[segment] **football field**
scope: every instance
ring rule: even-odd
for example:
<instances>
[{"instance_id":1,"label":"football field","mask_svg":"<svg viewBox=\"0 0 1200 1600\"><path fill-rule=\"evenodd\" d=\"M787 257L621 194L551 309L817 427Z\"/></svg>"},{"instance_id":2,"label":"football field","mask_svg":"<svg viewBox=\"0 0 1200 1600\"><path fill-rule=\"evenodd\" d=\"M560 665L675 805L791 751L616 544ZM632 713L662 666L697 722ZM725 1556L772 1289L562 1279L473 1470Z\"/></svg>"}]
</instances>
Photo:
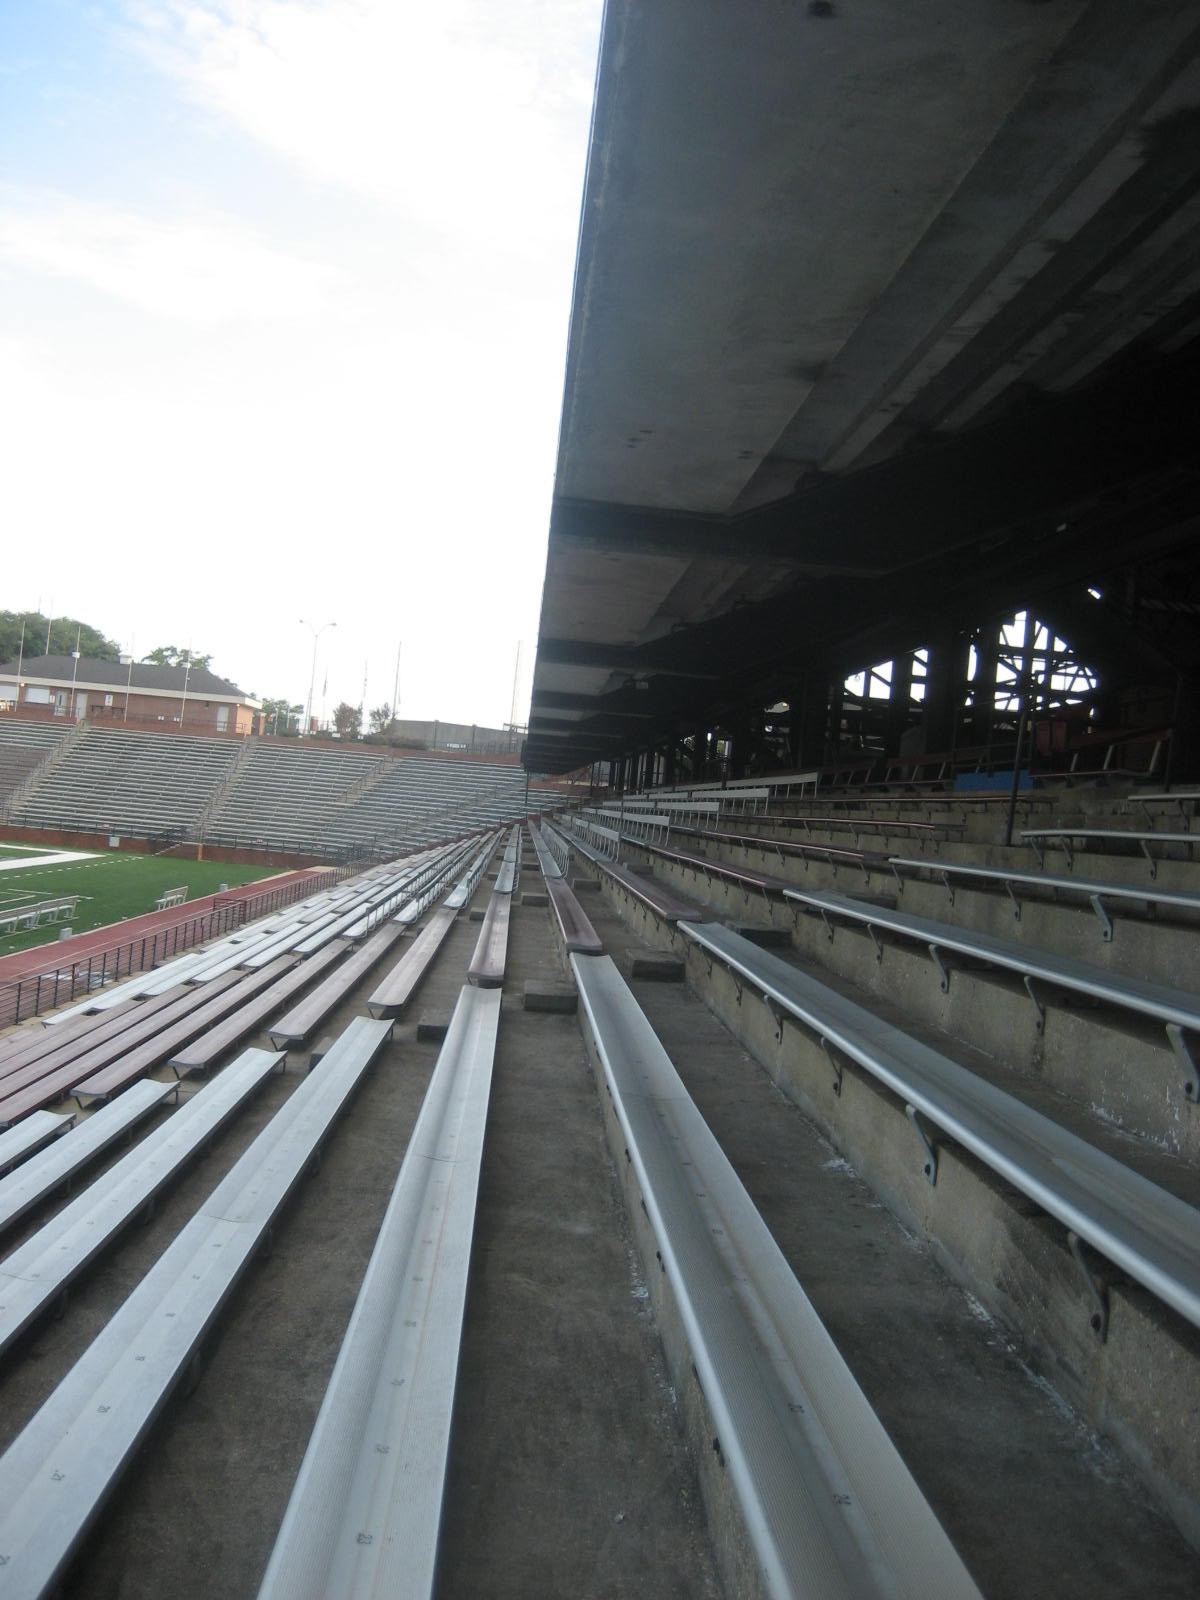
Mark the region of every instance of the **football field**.
<instances>
[{"instance_id":1,"label":"football field","mask_svg":"<svg viewBox=\"0 0 1200 1600\"><path fill-rule=\"evenodd\" d=\"M215 892L221 884L239 885L270 874L272 869L224 862L194 861L113 851L101 853L57 850L47 845L29 846L0 842L0 915L66 896L80 896L71 922L0 934L0 956L57 940L62 926L68 925L77 933L156 910L156 901L166 890L186 888L188 901Z\"/></svg>"}]
</instances>

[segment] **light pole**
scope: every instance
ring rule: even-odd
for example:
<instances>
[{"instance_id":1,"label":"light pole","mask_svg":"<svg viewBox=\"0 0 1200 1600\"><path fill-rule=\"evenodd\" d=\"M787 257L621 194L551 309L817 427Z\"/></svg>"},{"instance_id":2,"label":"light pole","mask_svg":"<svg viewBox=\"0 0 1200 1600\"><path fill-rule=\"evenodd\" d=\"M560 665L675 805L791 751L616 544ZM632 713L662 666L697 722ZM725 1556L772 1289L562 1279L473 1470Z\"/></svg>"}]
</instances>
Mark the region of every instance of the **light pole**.
<instances>
[{"instance_id":1,"label":"light pole","mask_svg":"<svg viewBox=\"0 0 1200 1600\"><path fill-rule=\"evenodd\" d=\"M319 636L328 628L337 626L336 622L330 621L318 627L306 619L299 619L300 625L308 627L313 635L313 647L309 687L305 718L305 723L302 736L307 737L311 735L311 719Z\"/></svg>"}]
</instances>

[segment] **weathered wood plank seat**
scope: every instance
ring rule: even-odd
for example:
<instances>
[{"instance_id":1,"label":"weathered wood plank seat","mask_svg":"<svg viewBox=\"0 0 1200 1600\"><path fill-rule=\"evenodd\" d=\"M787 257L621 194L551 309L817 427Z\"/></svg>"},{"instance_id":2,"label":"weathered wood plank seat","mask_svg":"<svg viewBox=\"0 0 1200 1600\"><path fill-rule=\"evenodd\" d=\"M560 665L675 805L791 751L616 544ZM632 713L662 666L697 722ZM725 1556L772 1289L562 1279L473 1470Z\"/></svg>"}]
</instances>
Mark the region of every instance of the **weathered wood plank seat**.
<instances>
[{"instance_id":1,"label":"weathered wood plank seat","mask_svg":"<svg viewBox=\"0 0 1200 1600\"><path fill-rule=\"evenodd\" d=\"M1200 997L1194 993L1113 973L1078 959L900 911L864 903L836 893L789 888L785 898L805 905L822 916L832 939L831 917L842 917L873 930L885 930L924 945L937 965L943 990L949 990L950 976L942 955L951 952L1020 974L1040 1018L1045 1014L1041 985L1070 991L1162 1022L1183 1069L1187 1096L1200 1100L1200 1078L1191 1034L1200 1034Z\"/></svg>"},{"instance_id":2,"label":"weathered wood plank seat","mask_svg":"<svg viewBox=\"0 0 1200 1600\"><path fill-rule=\"evenodd\" d=\"M168 1064L180 1078L187 1073L207 1071L237 1044L259 1030L268 1018L290 1002L344 956L348 946L342 942L335 942L288 970L222 1020L191 1041L169 1058Z\"/></svg>"},{"instance_id":3,"label":"weathered wood plank seat","mask_svg":"<svg viewBox=\"0 0 1200 1600\"><path fill-rule=\"evenodd\" d=\"M50 1305L132 1218L153 1202L155 1196L239 1108L270 1071L284 1064L282 1054L249 1049L229 1068L180 1106L178 1110L52 1217L0 1262L0 1351L5 1350L41 1311Z\"/></svg>"},{"instance_id":4,"label":"weathered wood plank seat","mask_svg":"<svg viewBox=\"0 0 1200 1600\"><path fill-rule=\"evenodd\" d=\"M134 1085L110 1104L101 1108L0 1180L0 1232L13 1225L16 1221L99 1155L170 1095L178 1095L178 1085L146 1079Z\"/></svg>"},{"instance_id":5,"label":"weathered wood plank seat","mask_svg":"<svg viewBox=\"0 0 1200 1600\"><path fill-rule=\"evenodd\" d=\"M1200 893L1160 889L1154 886L1089 880L1041 872L1024 872L1016 869L979 867L942 860L933 861L891 856L887 859L902 890L904 882L900 869L913 873L931 872L941 878L953 900L952 877L1002 887L1012 901L1015 919L1020 919L1020 903L1016 888L1076 894L1087 900L1096 914L1104 941L1111 942L1115 930L1106 902L1141 902L1150 907L1194 913L1200 911Z\"/></svg>"},{"instance_id":6,"label":"weathered wood plank seat","mask_svg":"<svg viewBox=\"0 0 1200 1600\"><path fill-rule=\"evenodd\" d=\"M703 920L707 914L701 906L672 890L657 880L642 876L616 862L610 861L576 835L571 838L571 845L582 854L624 894L644 907L659 922L674 923L682 919Z\"/></svg>"},{"instance_id":7,"label":"weathered wood plank seat","mask_svg":"<svg viewBox=\"0 0 1200 1600\"><path fill-rule=\"evenodd\" d=\"M77 1098L105 1099L168 1060L177 1049L239 1010L262 990L274 984L295 963L291 955L282 955L272 965L243 977L229 989L173 1024L163 1032L156 1034L100 1071L77 1083L73 1092Z\"/></svg>"},{"instance_id":8,"label":"weathered wood plank seat","mask_svg":"<svg viewBox=\"0 0 1200 1600\"><path fill-rule=\"evenodd\" d=\"M392 920L379 928L294 1006L270 1025L267 1030L275 1047L281 1049L303 1042L404 935L404 928Z\"/></svg>"},{"instance_id":9,"label":"weathered wood plank seat","mask_svg":"<svg viewBox=\"0 0 1200 1600\"><path fill-rule=\"evenodd\" d=\"M572 963L598 1065L610 1097L617 1139L632 1172L631 1192L644 1207L669 1295L687 1342L677 1382L691 1361L728 1475L729 1515L741 1524L733 1543L748 1546L746 1593L868 1600L925 1594L944 1600L977 1600L978 1591L848 1368L611 959L575 956Z\"/></svg>"},{"instance_id":10,"label":"weathered wood plank seat","mask_svg":"<svg viewBox=\"0 0 1200 1600\"><path fill-rule=\"evenodd\" d=\"M281 953L284 945L289 943L291 935L302 929L301 923L289 922L273 929L268 933L260 933L235 946L232 942L224 953L213 952L213 959L195 968L189 975L189 982L207 985L247 966L250 958L263 950L272 949L276 954Z\"/></svg>"},{"instance_id":11,"label":"weathered wood plank seat","mask_svg":"<svg viewBox=\"0 0 1200 1600\"><path fill-rule=\"evenodd\" d=\"M0 1538L5 1600L34 1600L54 1587L241 1278L271 1226L390 1033L390 1025L357 1018L318 1067L303 1080L0 1458ZM227 1072L195 1097L214 1093Z\"/></svg>"},{"instance_id":12,"label":"weathered wood plank seat","mask_svg":"<svg viewBox=\"0 0 1200 1600\"><path fill-rule=\"evenodd\" d=\"M62 1137L75 1122L75 1112L66 1114L37 1111L0 1135L0 1176L7 1173L52 1141Z\"/></svg>"},{"instance_id":13,"label":"weathered wood plank seat","mask_svg":"<svg viewBox=\"0 0 1200 1600\"><path fill-rule=\"evenodd\" d=\"M456 914L453 909L443 907L435 911L395 965L391 968L368 999L367 1004L373 1017L391 1017L399 1014L410 1000L454 923Z\"/></svg>"},{"instance_id":14,"label":"weathered wood plank seat","mask_svg":"<svg viewBox=\"0 0 1200 1600\"><path fill-rule=\"evenodd\" d=\"M898 1096L921 1134L926 1153L926 1175L936 1184L936 1149L921 1124L952 1138L1085 1242L1196 1326L1200 1326L1200 1212L1036 1110L738 934L715 923L682 925L680 932L762 994L781 1026L785 1015L802 1024L831 1048L859 1065Z\"/></svg>"},{"instance_id":15,"label":"weathered wood plank seat","mask_svg":"<svg viewBox=\"0 0 1200 1600\"><path fill-rule=\"evenodd\" d=\"M825 829L845 829L853 832L856 838L864 831L869 830L878 833L905 833L928 836L940 836L950 832L961 832L965 824L957 822L873 817L865 818L851 812L843 815L797 815L791 816L775 815L762 819L774 826L803 829L808 832L814 827Z\"/></svg>"},{"instance_id":16,"label":"weathered wood plank seat","mask_svg":"<svg viewBox=\"0 0 1200 1600\"><path fill-rule=\"evenodd\" d=\"M482 1154L500 1010L500 992L462 989L385 1216L259 1592L259 1600L364 1600L368 1596L432 1595Z\"/></svg>"},{"instance_id":17,"label":"weathered wood plank seat","mask_svg":"<svg viewBox=\"0 0 1200 1600\"><path fill-rule=\"evenodd\" d=\"M823 861L835 868L843 865L867 871L887 871L887 858L884 853L868 851L860 848L809 841L783 840L768 836L738 834L686 828L675 829L676 836L708 840L727 847L759 851L765 859L772 855L781 861L787 858ZM652 848L648 843L643 847Z\"/></svg>"},{"instance_id":18,"label":"weathered wood plank seat","mask_svg":"<svg viewBox=\"0 0 1200 1600\"><path fill-rule=\"evenodd\" d=\"M1021 830L1020 837L1034 849L1040 865L1044 864L1046 853L1045 846L1058 845L1064 850L1068 868L1073 866L1073 842L1082 840L1085 845L1102 844L1118 844L1135 845L1148 863L1152 880L1157 874L1158 859L1151 853L1150 844L1173 844L1186 846L1190 851L1200 839L1200 835L1184 832L1152 831L1148 832L1126 829L1102 829L1082 827L1058 827Z\"/></svg>"},{"instance_id":19,"label":"weathered wood plank seat","mask_svg":"<svg viewBox=\"0 0 1200 1600\"><path fill-rule=\"evenodd\" d=\"M182 1018L197 1010L213 998L213 991L184 989L180 994L164 997L168 1002L120 1033L98 1045L91 1045L82 1052L70 1049L62 1062L50 1065L47 1057L6 1078L0 1086L0 1125L5 1125L69 1092L87 1075L104 1067ZM222 996L238 982L237 974L227 974L216 994Z\"/></svg>"},{"instance_id":20,"label":"weathered wood plank seat","mask_svg":"<svg viewBox=\"0 0 1200 1600\"><path fill-rule=\"evenodd\" d=\"M564 948L569 953L596 955L603 953L604 946L573 891L562 877L546 879L546 887Z\"/></svg>"},{"instance_id":21,"label":"weathered wood plank seat","mask_svg":"<svg viewBox=\"0 0 1200 1600\"><path fill-rule=\"evenodd\" d=\"M486 988L499 987L503 984L506 962L512 896L510 891L501 891L498 887L490 897L478 938L468 969L468 983Z\"/></svg>"},{"instance_id":22,"label":"weathered wood plank seat","mask_svg":"<svg viewBox=\"0 0 1200 1600\"><path fill-rule=\"evenodd\" d=\"M131 1003L113 1011L77 1019L78 1027L27 1034L27 1046L19 1053L15 1053L0 1066L0 1096L12 1089L14 1075L23 1069L38 1066L42 1072L48 1072L125 1033L131 1028L165 1012L179 1001L196 992L182 986L178 986L138 1005Z\"/></svg>"}]
</instances>

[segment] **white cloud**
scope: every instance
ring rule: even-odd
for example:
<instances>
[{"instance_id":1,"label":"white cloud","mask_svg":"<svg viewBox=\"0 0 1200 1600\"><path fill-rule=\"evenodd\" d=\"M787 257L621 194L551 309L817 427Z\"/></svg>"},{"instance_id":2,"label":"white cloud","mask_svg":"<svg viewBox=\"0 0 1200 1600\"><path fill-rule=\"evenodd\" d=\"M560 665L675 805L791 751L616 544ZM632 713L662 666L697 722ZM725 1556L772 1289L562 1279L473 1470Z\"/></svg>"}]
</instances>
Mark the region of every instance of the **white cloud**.
<instances>
[{"instance_id":1,"label":"white cloud","mask_svg":"<svg viewBox=\"0 0 1200 1600\"><path fill-rule=\"evenodd\" d=\"M212 651L217 669L253 691L305 699L313 643L299 616L339 622L322 639L317 688L357 704L367 660L370 705L390 696L397 639L404 638L401 701L406 714L494 724L508 716L516 638L527 642L521 683L526 694L544 561L573 257L600 0L451 0L418 7L413 0L127 0L121 75L90 79L95 111L65 132L48 172L21 172L27 188L0 190L0 431L7 459L0 494L7 604L77 615L144 652L168 641ZM73 164L67 136L93 140L103 160ZM130 96L130 60L152 91Z\"/></svg>"},{"instance_id":2,"label":"white cloud","mask_svg":"<svg viewBox=\"0 0 1200 1600\"><path fill-rule=\"evenodd\" d=\"M193 96L314 177L400 208L409 218L473 237L482 244L526 252L549 237L574 236L578 200L579 138L591 97L598 0L437 0L325 0L301 5L284 0L129 0L128 15L142 45L160 67L182 81Z\"/></svg>"},{"instance_id":3,"label":"white cloud","mask_svg":"<svg viewBox=\"0 0 1200 1600\"><path fill-rule=\"evenodd\" d=\"M312 314L332 300L337 275L327 266L297 258L265 243L237 219L212 217L154 218L132 210L100 206L65 195L9 195L7 205L0 201L0 259L89 286L152 315L208 324L236 319L289 318Z\"/></svg>"}]
</instances>

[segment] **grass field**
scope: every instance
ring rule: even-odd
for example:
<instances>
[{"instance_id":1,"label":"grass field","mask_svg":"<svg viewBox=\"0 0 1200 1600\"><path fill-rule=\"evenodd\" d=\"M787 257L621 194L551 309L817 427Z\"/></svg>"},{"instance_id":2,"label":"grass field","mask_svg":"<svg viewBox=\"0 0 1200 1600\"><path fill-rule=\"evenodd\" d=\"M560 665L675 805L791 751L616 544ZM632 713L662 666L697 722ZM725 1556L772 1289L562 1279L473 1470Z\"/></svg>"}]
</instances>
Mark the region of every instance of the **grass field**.
<instances>
[{"instance_id":1,"label":"grass field","mask_svg":"<svg viewBox=\"0 0 1200 1600\"><path fill-rule=\"evenodd\" d=\"M165 890L187 885L189 900L212 893L222 884L239 885L270 874L274 869L217 862L200 862L111 851L91 857L78 856L47 865L8 869L7 864L25 855L65 854L49 846L19 847L0 845L0 910L70 895L82 896L71 928L77 933L155 910L155 901ZM56 941L60 928L53 925L0 937L0 955Z\"/></svg>"}]
</instances>

